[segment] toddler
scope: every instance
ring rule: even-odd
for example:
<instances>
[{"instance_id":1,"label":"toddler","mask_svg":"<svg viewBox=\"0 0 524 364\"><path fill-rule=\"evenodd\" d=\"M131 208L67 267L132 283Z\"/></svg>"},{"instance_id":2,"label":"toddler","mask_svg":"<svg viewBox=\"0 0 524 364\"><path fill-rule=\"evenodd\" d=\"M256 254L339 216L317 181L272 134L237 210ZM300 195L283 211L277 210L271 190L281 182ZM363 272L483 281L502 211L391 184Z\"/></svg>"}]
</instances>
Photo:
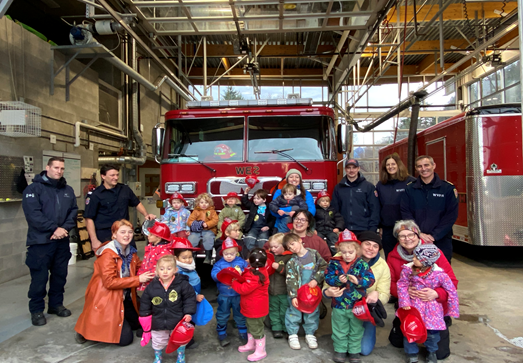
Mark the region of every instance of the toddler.
<instances>
[{"instance_id":1,"label":"toddler","mask_svg":"<svg viewBox=\"0 0 524 364\"><path fill-rule=\"evenodd\" d=\"M182 195L176 192L170 197L169 201L171 206L166 208L164 215L162 215L160 221L168 225L171 233L174 237L185 238L190 235L190 230L187 223L190 213L184 206L187 206L188 204Z\"/></svg>"},{"instance_id":2,"label":"toddler","mask_svg":"<svg viewBox=\"0 0 524 364\"><path fill-rule=\"evenodd\" d=\"M269 238L268 242L270 251L274 256L275 260L272 266L276 271L269 277L270 282L269 289L269 316L271 324L271 328L274 338L284 338L283 333L285 330L285 318L286 312L289 307L286 284L286 264L292 258L292 253L284 249L283 243L284 233L277 233Z\"/></svg>"},{"instance_id":3,"label":"toddler","mask_svg":"<svg viewBox=\"0 0 524 364\"><path fill-rule=\"evenodd\" d=\"M292 232L283 237L284 247L293 253L292 257L286 265L286 284L290 305L286 312L285 321L286 329L289 335L288 339L289 345L292 349L299 350L300 346L298 339L299 326L304 318L303 327L306 335L305 339L310 349L317 349L318 345L315 333L319 325L319 308L318 306L312 314L301 313L298 309L297 291L302 285L307 284L312 288L322 284L324 279L324 274L327 264L316 250L304 247L301 238Z\"/></svg>"},{"instance_id":4,"label":"toddler","mask_svg":"<svg viewBox=\"0 0 524 364\"><path fill-rule=\"evenodd\" d=\"M146 288L141 298L140 303L139 318L144 330L142 345L145 346L151 337L155 356L154 363L162 363L162 351L167 345L172 331L183 318L187 323L191 321L193 315L196 311L196 299L195 292L189 283L187 275L176 274L176 261L173 255L167 255L160 258L157 263L156 272L157 276L152 280L150 285ZM185 346L182 346L177 349L177 363L185 363Z\"/></svg>"},{"instance_id":5,"label":"toddler","mask_svg":"<svg viewBox=\"0 0 524 364\"><path fill-rule=\"evenodd\" d=\"M246 317L246 322L248 334L248 340L246 344L238 348L238 352L250 352L254 350L253 354L248 355L247 359L250 361L259 361L267 356L265 349L266 340L264 333L264 320L269 311L268 297L269 277L265 266L267 259L267 254L262 248L254 248L249 254L249 259L250 267L243 274L244 281L242 284L233 278L232 287L240 296L241 313Z\"/></svg>"},{"instance_id":6,"label":"toddler","mask_svg":"<svg viewBox=\"0 0 524 364\"><path fill-rule=\"evenodd\" d=\"M217 300L218 305L216 314L217 328L217 332L221 347L225 347L231 343L227 335L227 325L232 309L234 320L239 331L239 335L242 341L247 341L247 336L246 321L240 310L240 296L232 287L219 282L216 275L223 269L229 267L233 267L241 274L248 266L247 262L240 257L238 253L241 249L235 240L228 237L224 241L220 253L223 257L214 264L211 273L212 278L217 282L218 295Z\"/></svg>"},{"instance_id":7,"label":"toddler","mask_svg":"<svg viewBox=\"0 0 524 364\"><path fill-rule=\"evenodd\" d=\"M273 200L269 205L270 210L274 213L279 215L276 219L275 225L278 231L284 233L290 230L287 224L291 222L291 218L294 214L296 210L302 209L307 210L308 208L306 201L300 196L297 196L297 189L294 185L286 184L282 189L282 194ZM280 208L291 207L291 212L285 212Z\"/></svg>"},{"instance_id":8,"label":"toddler","mask_svg":"<svg viewBox=\"0 0 524 364\"><path fill-rule=\"evenodd\" d=\"M346 229L340 235L336 244L339 254L330 260L325 275L326 282L329 286L345 288L341 297L332 297L332 337L334 349L333 361L341 363L345 362L348 350L350 363L360 363L361 343L364 332L363 322L354 316L352 309L355 303L366 296L366 289L374 284L375 278L369 266L361 257L361 250L360 243L353 232Z\"/></svg>"},{"instance_id":9,"label":"toddler","mask_svg":"<svg viewBox=\"0 0 524 364\"><path fill-rule=\"evenodd\" d=\"M459 302L456 288L449 277L436 263L441 253L439 249L433 244L421 244L414 249L414 256L412 262L403 265L399 280L397 282L398 298L398 302L400 309L408 310L412 307L416 308L420 313L427 331L427 339L424 344L426 346L428 353L426 361L432 363L437 363L436 353L440 339L440 330L446 330L446 325L443 316L459 317ZM448 296L447 303L447 307L443 309L442 304L433 299L429 301L424 301L417 297L412 299L408 292L408 287L412 287L418 291L425 288L435 289L441 287L446 290ZM418 362L418 347L416 342L409 343L404 336L404 349L410 363Z\"/></svg>"},{"instance_id":10,"label":"toddler","mask_svg":"<svg viewBox=\"0 0 524 364\"><path fill-rule=\"evenodd\" d=\"M315 218L317 235L326 241L333 255L337 251L335 246L340 231L344 230L344 220L341 214L332 207L330 205L331 199L329 194L325 191L318 192L316 203L316 209Z\"/></svg>"},{"instance_id":11,"label":"toddler","mask_svg":"<svg viewBox=\"0 0 524 364\"><path fill-rule=\"evenodd\" d=\"M173 246L174 250L174 256L175 256L178 269L178 272L188 277L190 285L192 286L195 292L197 302L201 302L205 295L200 294L201 290L201 279L196 271L196 267L195 262L193 256L193 252L198 250L198 248L194 248L191 244L187 239L179 238L175 238Z\"/></svg>"},{"instance_id":12,"label":"toddler","mask_svg":"<svg viewBox=\"0 0 524 364\"><path fill-rule=\"evenodd\" d=\"M242 229L244 225L245 219L245 215L242 209L241 205L240 198L237 193L233 192L229 192L224 200L224 206L219 215L218 216L218 223L217 227L220 232L221 230L221 226L224 221L224 219L228 218L231 220L236 220ZM219 238L217 235L217 239Z\"/></svg>"},{"instance_id":13,"label":"toddler","mask_svg":"<svg viewBox=\"0 0 524 364\"><path fill-rule=\"evenodd\" d=\"M215 240L214 247L217 256L219 256L222 249L222 245L225 239L228 237L236 241L239 246L241 251L243 252L242 248L243 244L242 240L240 239L242 234L240 226L236 220L232 220L226 217L221 227L222 233L219 239Z\"/></svg>"},{"instance_id":14,"label":"toddler","mask_svg":"<svg viewBox=\"0 0 524 364\"><path fill-rule=\"evenodd\" d=\"M144 258L140 267L139 267L137 275L140 275L146 272L154 273L157 262L159 258L165 255L173 255L173 245L169 228L166 224L155 221L154 225L148 229L149 233L147 237L148 243L144 249ZM144 291L150 281L139 284L137 291Z\"/></svg>"},{"instance_id":15,"label":"toddler","mask_svg":"<svg viewBox=\"0 0 524 364\"><path fill-rule=\"evenodd\" d=\"M248 252L255 247L261 248L267 242L268 238L274 227L275 222L275 218L267 207L266 202L268 194L266 190L262 189L256 190L251 201L249 200L248 195L250 188L246 187L242 200L243 205L249 209L250 211L244 226L244 230L246 234L243 240L245 245L245 247Z\"/></svg>"},{"instance_id":16,"label":"toddler","mask_svg":"<svg viewBox=\"0 0 524 364\"><path fill-rule=\"evenodd\" d=\"M205 257L204 264L211 264L213 249L213 245L217 231L216 227L218 222L218 217L214 207L213 201L209 194L205 193L201 193L195 200L195 208L188 219L187 224L190 228L191 232L188 239L194 247L198 246L200 239L202 239L205 252Z\"/></svg>"}]
</instances>

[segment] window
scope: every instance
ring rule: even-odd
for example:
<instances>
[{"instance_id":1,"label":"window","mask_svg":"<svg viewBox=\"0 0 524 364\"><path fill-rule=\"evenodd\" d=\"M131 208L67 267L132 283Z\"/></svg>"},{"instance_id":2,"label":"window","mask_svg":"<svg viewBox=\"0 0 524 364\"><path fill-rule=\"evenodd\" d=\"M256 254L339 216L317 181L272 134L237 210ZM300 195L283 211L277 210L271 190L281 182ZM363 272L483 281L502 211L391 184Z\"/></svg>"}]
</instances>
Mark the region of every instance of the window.
<instances>
[{"instance_id":1,"label":"window","mask_svg":"<svg viewBox=\"0 0 524 364\"><path fill-rule=\"evenodd\" d=\"M122 95L120 91L106 83L99 79L99 122L109 125L120 130L121 126L120 120L121 116L121 101Z\"/></svg>"},{"instance_id":2,"label":"window","mask_svg":"<svg viewBox=\"0 0 524 364\"><path fill-rule=\"evenodd\" d=\"M515 103L521 102L522 97L521 93L520 76L520 61L516 61L484 77L479 81L474 82L468 86L469 98L469 103L470 107L474 107L508 103Z\"/></svg>"}]
</instances>

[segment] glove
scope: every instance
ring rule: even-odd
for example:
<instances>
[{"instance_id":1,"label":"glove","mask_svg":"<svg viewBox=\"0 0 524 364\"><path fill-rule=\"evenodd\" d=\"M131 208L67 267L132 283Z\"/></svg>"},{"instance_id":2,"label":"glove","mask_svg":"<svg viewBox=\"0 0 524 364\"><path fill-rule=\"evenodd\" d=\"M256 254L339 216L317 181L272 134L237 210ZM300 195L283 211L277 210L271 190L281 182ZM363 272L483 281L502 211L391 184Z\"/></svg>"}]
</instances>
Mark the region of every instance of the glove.
<instances>
[{"instance_id":1,"label":"glove","mask_svg":"<svg viewBox=\"0 0 524 364\"><path fill-rule=\"evenodd\" d=\"M375 303L368 303L368 308L375 322L376 326L383 327L384 327L384 319L388 318L387 317L387 314L380 300L376 300L378 301Z\"/></svg>"},{"instance_id":2,"label":"glove","mask_svg":"<svg viewBox=\"0 0 524 364\"><path fill-rule=\"evenodd\" d=\"M142 347L146 346L149 342L151 338L151 333L152 315L144 317L139 317L139 321L144 331L142 335L141 344Z\"/></svg>"},{"instance_id":3,"label":"glove","mask_svg":"<svg viewBox=\"0 0 524 364\"><path fill-rule=\"evenodd\" d=\"M203 230L203 225L204 221L199 220L195 220L191 225L190 230L193 232L199 232Z\"/></svg>"}]
</instances>

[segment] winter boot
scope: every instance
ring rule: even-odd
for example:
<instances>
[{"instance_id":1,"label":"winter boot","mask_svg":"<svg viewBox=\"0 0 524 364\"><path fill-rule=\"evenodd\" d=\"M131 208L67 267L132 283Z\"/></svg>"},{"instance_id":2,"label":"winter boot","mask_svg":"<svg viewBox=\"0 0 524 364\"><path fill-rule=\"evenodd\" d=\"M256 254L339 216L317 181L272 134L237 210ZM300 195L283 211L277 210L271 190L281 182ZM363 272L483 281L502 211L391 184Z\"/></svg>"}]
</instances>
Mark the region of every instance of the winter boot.
<instances>
[{"instance_id":1,"label":"winter boot","mask_svg":"<svg viewBox=\"0 0 524 364\"><path fill-rule=\"evenodd\" d=\"M230 344L230 340L227 336L226 334L223 334L218 336L220 342L220 346L223 347L224 347Z\"/></svg>"},{"instance_id":2,"label":"winter boot","mask_svg":"<svg viewBox=\"0 0 524 364\"><path fill-rule=\"evenodd\" d=\"M206 250L205 253L205 258L203 262L205 264L212 264L212 262L211 262L213 250L212 249L210 250Z\"/></svg>"},{"instance_id":3,"label":"winter boot","mask_svg":"<svg viewBox=\"0 0 524 364\"><path fill-rule=\"evenodd\" d=\"M255 340L255 352L246 358L250 361L258 361L266 357L267 355L265 348L266 342L266 340L265 335L263 338Z\"/></svg>"},{"instance_id":4,"label":"winter boot","mask_svg":"<svg viewBox=\"0 0 524 364\"><path fill-rule=\"evenodd\" d=\"M362 360L360 358L360 353L349 353L349 363L362 363Z\"/></svg>"},{"instance_id":5,"label":"winter boot","mask_svg":"<svg viewBox=\"0 0 524 364\"><path fill-rule=\"evenodd\" d=\"M155 356L154 363L162 363L162 350L154 350Z\"/></svg>"},{"instance_id":6,"label":"winter boot","mask_svg":"<svg viewBox=\"0 0 524 364\"><path fill-rule=\"evenodd\" d=\"M247 344L246 344L242 346L238 347L238 351L241 352L249 352L255 350L255 340L252 335L248 333L247 336Z\"/></svg>"},{"instance_id":7,"label":"winter boot","mask_svg":"<svg viewBox=\"0 0 524 364\"><path fill-rule=\"evenodd\" d=\"M247 332L241 333L239 331L239 338L242 345L246 345L248 341L248 334Z\"/></svg>"},{"instance_id":8,"label":"winter boot","mask_svg":"<svg viewBox=\"0 0 524 364\"><path fill-rule=\"evenodd\" d=\"M436 352L428 352L428 354L426 358L426 362L429 363L435 363L439 362L437 360Z\"/></svg>"},{"instance_id":9,"label":"winter boot","mask_svg":"<svg viewBox=\"0 0 524 364\"><path fill-rule=\"evenodd\" d=\"M182 346L177 349L177 359L176 363L185 363L185 350L186 346Z\"/></svg>"}]
</instances>

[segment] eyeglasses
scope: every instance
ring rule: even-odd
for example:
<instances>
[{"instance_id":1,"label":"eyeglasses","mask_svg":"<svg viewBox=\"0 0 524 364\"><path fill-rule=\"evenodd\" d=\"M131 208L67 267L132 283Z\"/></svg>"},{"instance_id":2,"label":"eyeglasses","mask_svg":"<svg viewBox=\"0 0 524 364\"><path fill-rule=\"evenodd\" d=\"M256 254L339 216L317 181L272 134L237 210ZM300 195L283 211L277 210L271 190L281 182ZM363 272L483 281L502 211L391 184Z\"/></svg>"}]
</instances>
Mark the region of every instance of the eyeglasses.
<instances>
[{"instance_id":1,"label":"eyeglasses","mask_svg":"<svg viewBox=\"0 0 524 364\"><path fill-rule=\"evenodd\" d=\"M293 220L297 222L304 223L308 221L309 220L302 218L297 218Z\"/></svg>"},{"instance_id":2,"label":"eyeglasses","mask_svg":"<svg viewBox=\"0 0 524 364\"><path fill-rule=\"evenodd\" d=\"M399 235L398 238L399 242L400 240L404 241L408 239L412 239L417 235L414 233L408 233L410 234L403 235Z\"/></svg>"}]
</instances>

